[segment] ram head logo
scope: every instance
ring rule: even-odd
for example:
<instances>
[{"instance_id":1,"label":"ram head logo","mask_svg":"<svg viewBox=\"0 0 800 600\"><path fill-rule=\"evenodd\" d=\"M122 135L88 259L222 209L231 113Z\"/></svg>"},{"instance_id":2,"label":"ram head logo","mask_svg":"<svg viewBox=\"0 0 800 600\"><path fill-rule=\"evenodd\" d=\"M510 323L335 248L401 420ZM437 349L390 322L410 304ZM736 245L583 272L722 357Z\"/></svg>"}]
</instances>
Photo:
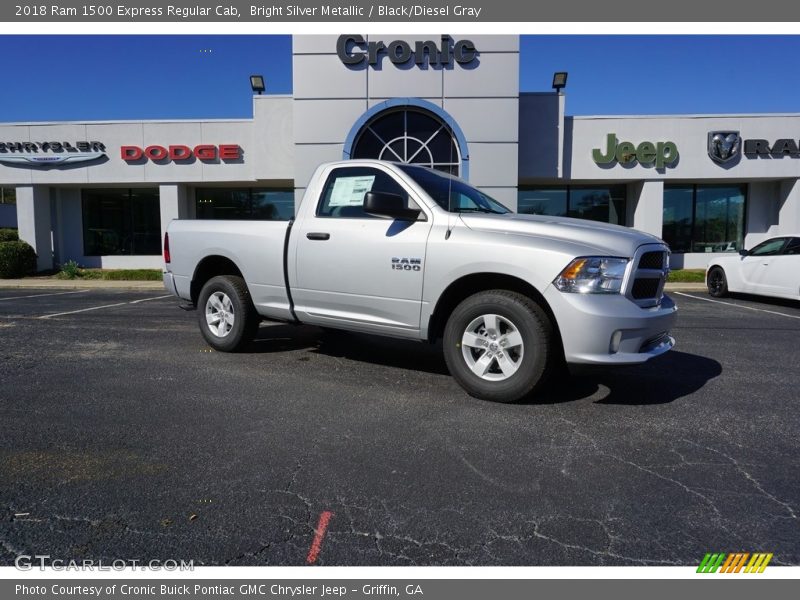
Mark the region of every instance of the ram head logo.
<instances>
[{"instance_id":1,"label":"ram head logo","mask_svg":"<svg viewBox=\"0 0 800 600\"><path fill-rule=\"evenodd\" d=\"M713 131L708 133L708 153L710 158L719 164L726 163L739 157L741 142L740 133L737 131Z\"/></svg>"}]
</instances>

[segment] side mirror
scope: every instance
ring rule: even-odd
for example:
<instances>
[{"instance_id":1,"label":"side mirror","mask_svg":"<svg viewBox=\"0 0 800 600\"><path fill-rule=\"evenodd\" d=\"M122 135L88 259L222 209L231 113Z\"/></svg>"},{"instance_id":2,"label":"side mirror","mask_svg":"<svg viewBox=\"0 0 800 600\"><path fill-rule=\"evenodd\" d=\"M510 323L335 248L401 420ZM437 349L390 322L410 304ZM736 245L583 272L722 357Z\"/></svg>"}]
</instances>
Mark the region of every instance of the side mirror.
<instances>
[{"instance_id":1,"label":"side mirror","mask_svg":"<svg viewBox=\"0 0 800 600\"><path fill-rule=\"evenodd\" d=\"M401 195L383 192L367 192L365 195L363 208L364 212L375 216L404 221L413 221L417 220L422 210L418 209L407 208L405 200Z\"/></svg>"},{"instance_id":2,"label":"side mirror","mask_svg":"<svg viewBox=\"0 0 800 600\"><path fill-rule=\"evenodd\" d=\"M738 253L740 256L745 257L749 255L750 254L749 251L743 248L739 250Z\"/></svg>"}]
</instances>

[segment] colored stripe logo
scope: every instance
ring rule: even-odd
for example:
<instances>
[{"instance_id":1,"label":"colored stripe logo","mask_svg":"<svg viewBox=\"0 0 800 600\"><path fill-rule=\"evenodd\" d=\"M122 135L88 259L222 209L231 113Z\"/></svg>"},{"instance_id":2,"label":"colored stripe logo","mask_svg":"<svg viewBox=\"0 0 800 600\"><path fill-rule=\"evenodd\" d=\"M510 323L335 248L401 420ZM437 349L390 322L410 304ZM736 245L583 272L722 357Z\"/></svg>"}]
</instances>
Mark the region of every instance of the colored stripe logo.
<instances>
[{"instance_id":1,"label":"colored stripe logo","mask_svg":"<svg viewBox=\"0 0 800 600\"><path fill-rule=\"evenodd\" d=\"M763 573L773 556L773 553L707 553L702 560L696 572L701 573L737 573L741 572L746 573Z\"/></svg>"}]
</instances>

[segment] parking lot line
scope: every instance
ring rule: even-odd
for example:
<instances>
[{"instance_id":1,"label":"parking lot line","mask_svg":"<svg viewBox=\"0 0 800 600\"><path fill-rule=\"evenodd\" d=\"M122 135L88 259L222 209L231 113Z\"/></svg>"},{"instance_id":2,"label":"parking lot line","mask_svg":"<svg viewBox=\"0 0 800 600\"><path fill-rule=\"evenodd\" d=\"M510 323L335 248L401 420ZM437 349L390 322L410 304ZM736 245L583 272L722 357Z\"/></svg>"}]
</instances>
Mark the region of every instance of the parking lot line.
<instances>
[{"instance_id":1,"label":"parking lot line","mask_svg":"<svg viewBox=\"0 0 800 600\"><path fill-rule=\"evenodd\" d=\"M84 289L86 290L81 290L64 292L60 292L40 294L31 295L23 296L18 296L6 297L0 298L0 301L11 300L24 299L49 296L54 296L70 294L84 293L90 291L89 289Z\"/></svg>"},{"instance_id":2,"label":"parking lot line","mask_svg":"<svg viewBox=\"0 0 800 600\"><path fill-rule=\"evenodd\" d=\"M39 319L47 319L55 317L91 311L133 304L137 304L142 302L167 298L171 297L171 294L162 296L146 298L133 301L110 304L63 312L44 315L37 317Z\"/></svg>"},{"instance_id":3,"label":"parking lot line","mask_svg":"<svg viewBox=\"0 0 800 600\"><path fill-rule=\"evenodd\" d=\"M710 299L681 292L673 292L674 294L709 302L726 305L749 310L777 315L796 319L800 319L800 316L783 313L775 311L757 308L734 303Z\"/></svg>"},{"instance_id":4,"label":"parking lot line","mask_svg":"<svg viewBox=\"0 0 800 600\"><path fill-rule=\"evenodd\" d=\"M153 300L163 299L173 297L173 295L171 294L167 294L162 296L146 298L133 301L129 302L131 304L136 304Z\"/></svg>"}]
</instances>

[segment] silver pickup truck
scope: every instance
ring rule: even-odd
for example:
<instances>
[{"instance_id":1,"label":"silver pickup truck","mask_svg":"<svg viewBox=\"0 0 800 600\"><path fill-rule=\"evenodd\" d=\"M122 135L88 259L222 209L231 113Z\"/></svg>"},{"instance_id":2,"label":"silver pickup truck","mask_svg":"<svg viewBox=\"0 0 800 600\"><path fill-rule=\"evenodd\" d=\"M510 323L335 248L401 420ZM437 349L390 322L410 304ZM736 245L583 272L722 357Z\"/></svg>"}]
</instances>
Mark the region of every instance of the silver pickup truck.
<instances>
[{"instance_id":1,"label":"silver pickup truck","mask_svg":"<svg viewBox=\"0 0 800 600\"><path fill-rule=\"evenodd\" d=\"M353 160L320 165L311 180L293 221L178 220L170 222L165 238L165 288L199 309L199 326L206 341L218 351L238 351L254 338L262 318L432 342L442 339L444 357L451 374L471 396L494 401L513 402L533 393L559 364L620 365L640 363L668 351L675 343L669 333L678 309L663 290L668 267L669 248L658 238L629 228L566 218L514 214L484 193L457 178L424 167L371 160Z\"/></svg>"}]
</instances>

